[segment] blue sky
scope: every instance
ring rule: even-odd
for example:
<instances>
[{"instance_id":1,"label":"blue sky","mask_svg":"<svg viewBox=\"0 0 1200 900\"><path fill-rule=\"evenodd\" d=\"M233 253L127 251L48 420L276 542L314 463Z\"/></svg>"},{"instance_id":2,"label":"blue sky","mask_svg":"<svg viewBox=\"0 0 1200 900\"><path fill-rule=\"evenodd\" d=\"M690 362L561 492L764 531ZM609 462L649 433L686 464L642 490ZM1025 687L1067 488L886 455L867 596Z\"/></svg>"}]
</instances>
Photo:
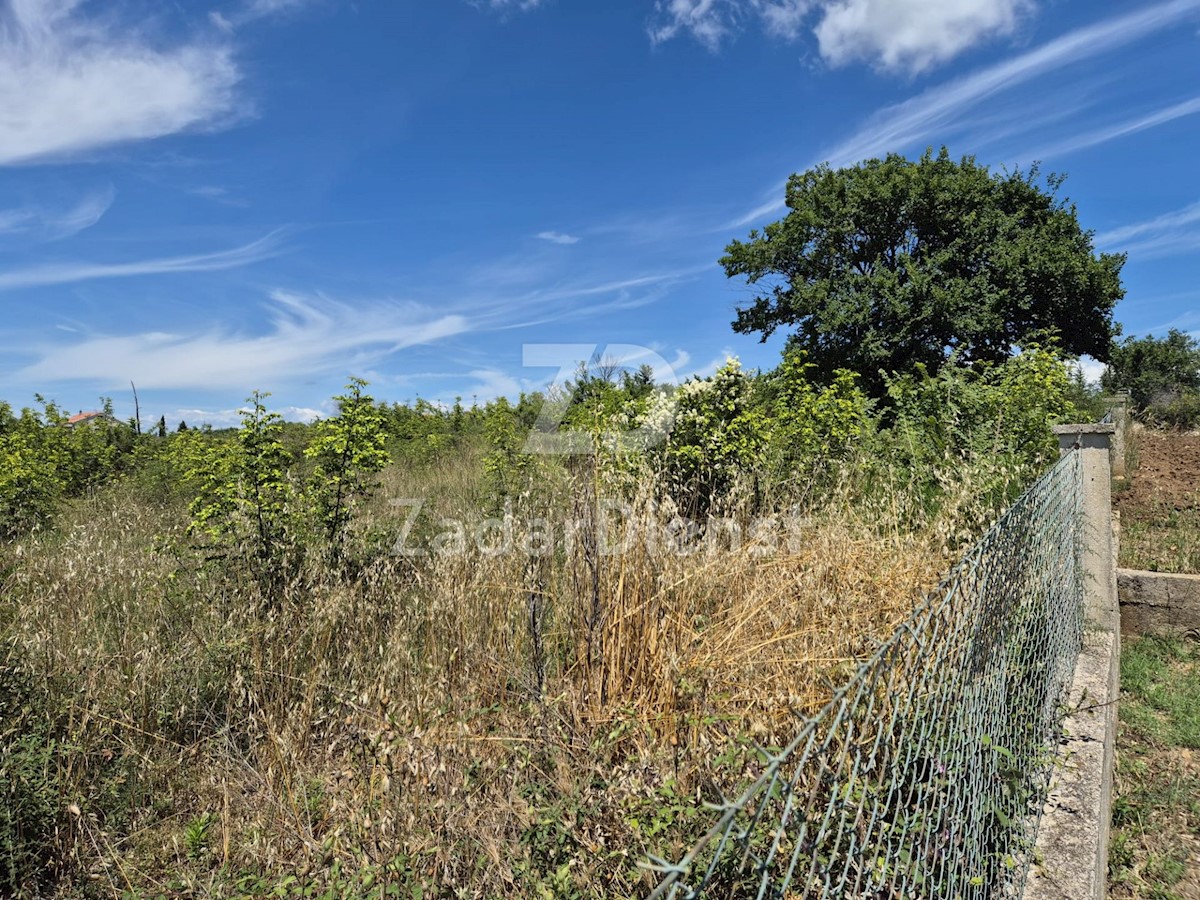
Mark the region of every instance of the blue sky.
<instances>
[{"instance_id":1,"label":"blue sky","mask_svg":"<svg viewBox=\"0 0 1200 900\"><path fill-rule=\"evenodd\" d=\"M121 415L131 414L130 379L138 384L144 418L227 424L252 388L273 391L273 403L295 419L323 412L350 374L368 378L380 399L483 399L547 385L561 357L592 352L657 365L661 375L706 373L731 353L750 366L774 366L781 344L734 334L729 324L748 288L726 278L716 262L727 242L780 215L785 177L824 160L837 166L893 151L914 155L941 144L993 166L1042 165L1069 175L1065 190L1102 249L1129 251L1118 317L1128 333L1200 332L1200 0L1148 3L1069 0L569 0L228 0L210 5L149 0L7 0L0 7L0 395L19 407L40 391L74 412L111 395Z\"/></svg>"}]
</instances>

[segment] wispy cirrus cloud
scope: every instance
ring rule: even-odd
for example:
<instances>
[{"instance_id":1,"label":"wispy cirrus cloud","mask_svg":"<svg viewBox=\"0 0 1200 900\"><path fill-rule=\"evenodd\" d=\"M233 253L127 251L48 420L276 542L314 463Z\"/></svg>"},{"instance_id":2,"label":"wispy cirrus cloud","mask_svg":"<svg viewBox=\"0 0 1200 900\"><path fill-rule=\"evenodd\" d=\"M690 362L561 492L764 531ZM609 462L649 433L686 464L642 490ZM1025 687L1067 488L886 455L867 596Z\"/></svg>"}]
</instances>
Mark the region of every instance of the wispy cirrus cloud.
<instances>
[{"instance_id":1,"label":"wispy cirrus cloud","mask_svg":"<svg viewBox=\"0 0 1200 900\"><path fill-rule=\"evenodd\" d=\"M107 21L83 17L80 0L13 0L0 15L0 133L0 164L26 164L74 156L128 141L151 139L230 120L239 108L235 88L242 77L228 45L198 41L163 49L148 44L138 31L123 31Z\"/></svg>"},{"instance_id":2,"label":"wispy cirrus cloud","mask_svg":"<svg viewBox=\"0 0 1200 900\"><path fill-rule=\"evenodd\" d=\"M0 272L0 291L41 287L104 279L189 272L218 271L248 265L274 256L281 252L280 229L257 240L233 249L211 253L148 259L122 263L67 262L38 265Z\"/></svg>"},{"instance_id":3,"label":"wispy cirrus cloud","mask_svg":"<svg viewBox=\"0 0 1200 900\"><path fill-rule=\"evenodd\" d=\"M500 13L519 12L526 12L545 5L546 0L466 0L473 6L482 9Z\"/></svg>"},{"instance_id":4,"label":"wispy cirrus cloud","mask_svg":"<svg viewBox=\"0 0 1200 900\"><path fill-rule=\"evenodd\" d=\"M1097 247L1116 252L1125 252L1134 258L1145 260L1192 252L1200 249L1200 201L1145 221L1100 232L1093 237Z\"/></svg>"},{"instance_id":5,"label":"wispy cirrus cloud","mask_svg":"<svg viewBox=\"0 0 1200 900\"><path fill-rule=\"evenodd\" d=\"M264 332L255 335L216 327L198 334L150 330L125 335L95 334L79 339L32 347L36 360L15 373L14 379L34 384L88 381L106 388L133 380L141 387L152 389L272 387L317 373L361 367L404 348L430 343L469 330L470 322L459 314L438 315L429 308L413 303L389 301L340 302L325 296L276 291L270 295L270 316Z\"/></svg>"},{"instance_id":6,"label":"wispy cirrus cloud","mask_svg":"<svg viewBox=\"0 0 1200 900\"><path fill-rule=\"evenodd\" d=\"M1165 124L1180 118L1200 113L1200 97L1196 97L1147 113L1142 113L1117 123L1070 137L1030 155L1034 158L1046 158L1058 156L1099 145L1122 137Z\"/></svg>"},{"instance_id":7,"label":"wispy cirrus cloud","mask_svg":"<svg viewBox=\"0 0 1200 900\"><path fill-rule=\"evenodd\" d=\"M906 146L926 139L938 130L954 123L964 113L990 97L1067 66L1120 48L1195 15L1200 8L1200 0L1173 0L1164 3L1077 29L1010 59L930 89L905 102L886 108L870 118L859 130L827 151L823 157L833 166L848 165L898 146Z\"/></svg>"},{"instance_id":8,"label":"wispy cirrus cloud","mask_svg":"<svg viewBox=\"0 0 1200 900\"><path fill-rule=\"evenodd\" d=\"M573 245L580 241L579 237L565 233L550 230L541 232L536 235L539 239L552 243L562 245Z\"/></svg>"},{"instance_id":9,"label":"wispy cirrus cloud","mask_svg":"<svg viewBox=\"0 0 1200 900\"><path fill-rule=\"evenodd\" d=\"M280 14L296 10L306 6L311 6L321 0L249 0L243 6L244 14L258 18Z\"/></svg>"},{"instance_id":10,"label":"wispy cirrus cloud","mask_svg":"<svg viewBox=\"0 0 1200 900\"><path fill-rule=\"evenodd\" d=\"M223 12L215 10L209 13L209 19L217 29L227 34L232 34L239 27L264 19L297 12L305 8L315 6L324 0L246 0L237 7Z\"/></svg>"},{"instance_id":11,"label":"wispy cirrus cloud","mask_svg":"<svg viewBox=\"0 0 1200 900\"><path fill-rule=\"evenodd\" d=\"M711 264L626 278L589 280L553 284L499 298L490 297L485 306L492 311L481 316L481 320L496 329L517 329L550 323L590 318L646 306L660 300L681 284L710 269Z\"/></svg>"},{"instance_id":12,"label":"wispy cirrus cloud","mask_svg":"<svg viewBox=\"0 0 1200 900\"><path fill-rule=\"evenodd\" d=\"M23 234L46 240L55 240L68 237L95 225L109 209L115 198L115 191L111 185L106 189L89 193L68 208L53 208L46 206L29 204L0 211L0 234Z\"/></svg>"},{"instance_id":13,"label":"wispy cirrus cloud","mask_svg":"<svg viewBox=\"0 0 1200 900\"><path fill-rule=\"evenodd\" d=\"M1009 59L929 89L904 102L884 108L867 119L861 127L808 163L805 169L824 161L835 168L917 145L936 137L941 141L969 126L971 114L986 100L1068 66L1112 52L1162 30L1195 18L1200 10L1200 0L1173 0L1077 29ZM740 227L783 210L782 184L771 190L771 198L732 223ZM1071 106L1062 109L1064 120L1072 114Z\"/></svg>"},{"instance_id":14,"label":"wispy cirrus cloud","mask_svg":"<svg viewBox=\"0 0 1200 900\"><path fill-rule=\"evenodd\" d=\"M1094 239L1097 246L1114 249L1133 238L1143 237L1149 234L1157 234L1200 222L1200 200L1181 208L1145 221L1104 231L1096 234Z\"/></svg>"}]
</instances>

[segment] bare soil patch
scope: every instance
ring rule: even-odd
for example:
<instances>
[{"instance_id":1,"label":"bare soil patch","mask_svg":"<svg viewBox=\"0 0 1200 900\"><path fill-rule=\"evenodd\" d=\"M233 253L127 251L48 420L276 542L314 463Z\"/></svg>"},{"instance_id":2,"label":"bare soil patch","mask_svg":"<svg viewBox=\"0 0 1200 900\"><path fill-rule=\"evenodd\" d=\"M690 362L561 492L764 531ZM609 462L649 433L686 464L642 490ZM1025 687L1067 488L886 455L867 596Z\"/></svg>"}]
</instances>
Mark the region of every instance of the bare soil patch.
<instances>
[{"instance_id":1,"label":"bare soil patch","mask_svg":"<svg viewBox=\"0 0 1200 900\"><path fill-rule=\"evenodd\" d=\"M1120 564L1126 567L1158 571L1200 573L1200 434L1146 430L1135 432L1137 462L1128 485L1116 494L1115 501L1121 515L1122 531Z\"/></svg>"},{"instance_id":2,"label":"bare soil patch","mask_svg":"<svg viewBox=\"0 0 1200 900\"><path fill-rule=\"evenodd\" d=\"M1118 504L1124 521L1153 519L1165 505L1179 510L1200 507L1200 434L1145 430L1137 433L1138 451L1138 463L1129 487L1118 495Z\"/></svg>"}]
</instances>

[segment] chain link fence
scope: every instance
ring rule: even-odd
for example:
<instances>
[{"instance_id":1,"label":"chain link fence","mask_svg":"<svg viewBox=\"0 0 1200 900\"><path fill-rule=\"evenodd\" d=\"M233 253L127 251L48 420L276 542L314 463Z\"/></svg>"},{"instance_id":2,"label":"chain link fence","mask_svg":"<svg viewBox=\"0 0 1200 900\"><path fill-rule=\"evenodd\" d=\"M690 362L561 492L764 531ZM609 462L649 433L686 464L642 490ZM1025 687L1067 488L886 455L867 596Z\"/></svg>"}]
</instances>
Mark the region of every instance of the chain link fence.
<instances>
[{"instance_id":1,"label":"chain link fence","mask_svg":"<svg viewBox=\"0 0 1200 900\"><path fill-rule=\"evenodd\" d=\"M715 824L677 863L655 858L645 864L661 876L652 898L927 898L931 900L1021 897L1060 730L1061 704L1083 639L1083 586L1081 573L1082 489L1080 454L1070 452L1014 503L912 615L801 730L787 747L764 755L763 773L737 798L714 807Z\"/></svg>"}]
</instances>

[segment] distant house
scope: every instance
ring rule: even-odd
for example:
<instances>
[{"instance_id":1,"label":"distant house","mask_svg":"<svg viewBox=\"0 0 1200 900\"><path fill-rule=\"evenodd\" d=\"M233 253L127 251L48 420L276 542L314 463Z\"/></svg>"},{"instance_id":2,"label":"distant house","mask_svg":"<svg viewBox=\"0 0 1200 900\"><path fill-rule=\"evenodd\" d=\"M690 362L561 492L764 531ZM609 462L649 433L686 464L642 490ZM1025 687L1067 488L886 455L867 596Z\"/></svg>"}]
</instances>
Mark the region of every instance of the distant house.
<instances>
[{"instance_id":1,"label":"distant house","mask_svg":"<svg viewBox=\"0 0 1200 900\"><path fill-rule=\"evenodd\" d=\"M85 412L82 411L70 417L65 424L71 428L82 426L91 426L111 424L115 424L116 421L114 417L103 411L93 411Z\"/></svg>"}]
</instances>

